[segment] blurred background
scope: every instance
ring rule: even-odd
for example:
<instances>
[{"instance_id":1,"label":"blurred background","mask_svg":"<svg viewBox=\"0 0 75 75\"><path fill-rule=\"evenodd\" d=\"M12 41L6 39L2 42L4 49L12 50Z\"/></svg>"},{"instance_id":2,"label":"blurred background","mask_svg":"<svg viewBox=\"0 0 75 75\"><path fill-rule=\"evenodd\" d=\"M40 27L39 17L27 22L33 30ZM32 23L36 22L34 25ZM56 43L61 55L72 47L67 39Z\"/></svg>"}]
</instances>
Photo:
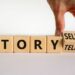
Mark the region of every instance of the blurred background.
<instances>
[{"instance_id":1,"label":"blurred background","mask_svg":"<svg viewBox=\"0 0 75 75\"><path fill-rule=\"evenodd\" d=\"M55 31L55 19L53 13L48 5L46 0L0 0L0 35L54 35ZM15 54L11 53L12 54L6 53L8 54L0 54L0 75L75 75L75 54L45 54L32 54L31 52L31 54L13 53ZM67 30L71 31L75 31L75 19L71 13L68 12L64 15L65 19L65 31Z\"/></svg>"},{"instance_id":2,"label":"blurred background","mask_svg":"<svg viewBox=\"0 0 75 75\"><path fill-rule=\"evenodd\" d=\"M4 35L2 34L8 35L6 34L11 35L54 35L55 31L55 18L52 11L49 6L47 2L47 0L0 0L0 34ZM68 12L64 15L65 19L65 31L68 30L66 31L70 30L68 31L74 31L75 29L75 19L71 13Z\"/></svg>"}]
</instances>

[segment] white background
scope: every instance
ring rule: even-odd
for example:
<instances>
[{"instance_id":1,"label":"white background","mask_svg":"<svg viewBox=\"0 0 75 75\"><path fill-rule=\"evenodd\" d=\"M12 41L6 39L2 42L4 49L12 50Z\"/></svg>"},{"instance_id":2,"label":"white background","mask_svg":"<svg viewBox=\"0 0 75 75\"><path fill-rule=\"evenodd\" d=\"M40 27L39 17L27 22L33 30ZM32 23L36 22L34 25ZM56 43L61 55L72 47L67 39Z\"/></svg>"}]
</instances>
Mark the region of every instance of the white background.
<instances>
[{"instance_id":1,"label":"white background","mask_svg":"<svg viewBox=\"0 0 75 75\"><path fill-rule=\"evenodd\" d=\"M53 13L50 8L46 0L0 0L0 35L54 35L55 31L55 21ZM75 55L73 54L0 54L0 75L75 75ZM72 14L68 12L64 15L65 19L65 30L74 31L75 31L75 19L72 15Z\"/></svg>"}]
</instances>

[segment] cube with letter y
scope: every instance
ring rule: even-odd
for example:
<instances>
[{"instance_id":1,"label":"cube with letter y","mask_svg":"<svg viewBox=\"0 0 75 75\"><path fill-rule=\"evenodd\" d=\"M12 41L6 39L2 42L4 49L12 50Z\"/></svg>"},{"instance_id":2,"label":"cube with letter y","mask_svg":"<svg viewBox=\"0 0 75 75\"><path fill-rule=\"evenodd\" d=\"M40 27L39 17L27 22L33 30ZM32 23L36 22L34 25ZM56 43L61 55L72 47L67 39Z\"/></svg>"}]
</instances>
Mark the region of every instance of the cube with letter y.
<instances>
[{"instance_id":1,"label":"cube with letter y","mask_svg":"<svg viewBox=\"0 0 75 75\"><path fill-rule=\"evenodd\" d=\"M47 36L47 53L58 53L62 52L63 49L62 44L62 37L58 36Z\"/></svg>"}]
</instances>

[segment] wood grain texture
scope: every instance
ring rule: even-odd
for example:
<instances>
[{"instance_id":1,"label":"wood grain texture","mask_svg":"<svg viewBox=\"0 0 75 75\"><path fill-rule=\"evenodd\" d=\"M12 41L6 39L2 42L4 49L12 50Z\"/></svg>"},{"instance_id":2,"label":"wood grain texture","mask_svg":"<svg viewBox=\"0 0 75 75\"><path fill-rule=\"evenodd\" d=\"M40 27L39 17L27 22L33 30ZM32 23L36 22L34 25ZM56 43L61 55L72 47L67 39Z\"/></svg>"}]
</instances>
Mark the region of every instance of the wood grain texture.
<instances>
[{"instance_id":1,"label":"wood grain texture","mask_svg":"<svg viewBox=\"0 0 75 75\"><path fill-rule=\"evenodd\" d=\"M13 36L0 36L0 52L3 53L13 53Z\"/></svg>"},{"instance_id":2,"label":"wood grain texture","mask_svg":"<svg viewBox=\"0 0 75 75\"><path fill-rule=\"evenodd\" d=\"M30 37L28 36L14 36L14 53L29 53L30 47Z\"/></svg>"},{"instance_id":3,"label":"wood grain texture","mask_svg":"<svg viewBox=\"0 0 75 75\"><path fill-rule=\"evenodd\" d=\"M47 36L47 53L61 53L63 49L62 44L62 37L56 36Z\"/></svg>"},{"instance_id":4,"label":"wood grain texture","mask_svg":"<svg viewBox=\"0 0 75 75\"><path fill-rule=\"evenodd\" d=\"M31 53L46 53L46 36L32 36L31 39Z\"/></svg>"}]
</instances>

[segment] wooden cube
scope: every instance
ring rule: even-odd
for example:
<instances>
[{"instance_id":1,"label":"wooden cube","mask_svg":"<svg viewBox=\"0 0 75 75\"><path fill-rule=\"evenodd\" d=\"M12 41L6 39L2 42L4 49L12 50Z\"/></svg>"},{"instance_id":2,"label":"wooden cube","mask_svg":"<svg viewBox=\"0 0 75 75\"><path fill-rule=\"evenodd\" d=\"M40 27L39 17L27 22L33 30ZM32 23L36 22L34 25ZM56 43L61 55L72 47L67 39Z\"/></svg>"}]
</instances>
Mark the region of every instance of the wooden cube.
<instances>
[{"instance_id":1,"label":"wooden cube","mask_svg":"<svg viewBox=\"0 0 75 75\"><path fill-rule=\"evenodd\" d=\"M65 42L64 44L64 48L63 52L64 52L71 53L69 52L74 53L75 51L75 42Z\"/></svg>"},{"instance_id":2,"label":"wooden cube","mask_svg":"<svg viewBox=\"0 0 75 75\"><path fill-rule=\"evenodd\" d=\"M62 52L63 48L62 45L63 47L62 42L62 37L58 36L48 36L47 39L47 53L58 53Z\"/></svg>"},{"instance_id":3,"label":"wooden cube","mask_svg":"<svg viewBox=\"0 0 75 75\"><path fill-rule=\"evenodd\" d=\"M65 33L64 31L63 39L64 37L63 43L64 41L64 48L63 52L75 52L75 32L71 31L70 32L66 31Z\"/></svg>"},{"instance_id":4,"label":"wooden cube","mask_svg":"<svg viewBox=\"0 0 75 75\"><path fill-rule=\"evenodd\" d=\"M0 52L3 53L13 53L13 36L0 36Z\"/></svg>"},{"instance_id":5,"label":"wooden cube","mask_svg":"<svg viewBox=\"0 0 75 75\"><path fill-rule=\"evenodd\" d=\"M64 42L75 42L75 32L71 31L70 32L66 31L66 33L65 31L63 36Z\"/></svg>"},{"instance_id":6,"label":"wooden cube","mask_svg":"<svg viewBox=\"0 0 75 75\"><path fill-rule=\"evenodd\" d=\"M30 37L28 36L14 36L14 53L29 53L30 47Z\"/></svg>"},{"instance_id":7,"label":"wooden cube","mask_svg":"<svg viewBox=\"0 0 75 75\"><path fill-rule=\"evenodd\" d=\"M46 53L46 36L32 36L31 39L31 53Z\"/></svg>"}]
</instances>

